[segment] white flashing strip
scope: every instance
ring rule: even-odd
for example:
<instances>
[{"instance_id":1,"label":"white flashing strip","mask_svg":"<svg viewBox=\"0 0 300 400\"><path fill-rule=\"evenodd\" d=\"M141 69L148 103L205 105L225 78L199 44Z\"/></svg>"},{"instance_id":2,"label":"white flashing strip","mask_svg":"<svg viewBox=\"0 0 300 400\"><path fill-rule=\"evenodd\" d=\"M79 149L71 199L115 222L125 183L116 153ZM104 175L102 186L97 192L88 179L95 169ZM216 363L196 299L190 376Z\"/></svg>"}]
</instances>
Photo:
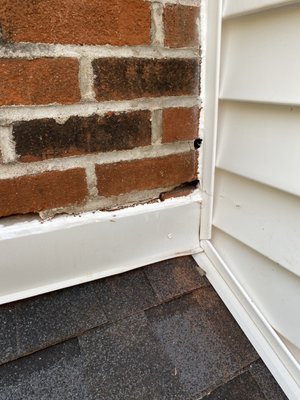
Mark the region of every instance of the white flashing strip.
<instances>
[{"instance_id":1,"label":"white flashing strip","mask_svg":"<svg viewBox=\"0 0 300 400\"><path fill-rule=\"evenodd\" d=\"M214 187L214 178L216 150L218 115L219 84L220 64L220 55L222 16L222 0L203 0L201 5L202 13L201 25L202 27L201 35L202 49L202 69L201 90L203 101L203 110L201 114L200 127L201 135L204 140L203 144L202 157L200 165L200 173L202 185L203 197L203 201L201 219L201 239L210 239L212 226L213 197Z\"/></svg>"},{"instance_id":2,"label":"white flashing strip","mask_svg":"<svg viewBox=\"0 0 300 400\"><path fill-rule=\"evenodd\" d=\"M300 397L300 389L294 378L299 377L299 365L275 331L270 325L255 304L232 274L229 268L213 246L209 241L201 241L201 246L205 252L194 255L195 260L206 273L207 277L227 307L241 327L244 332L274 376L290 400L298 400Z\"/></svg>"},{"instance_id":3,"label":"white flashing strip","mask_svg":"<svg viewBox=\"0 0 300 400\"><path fill-rule=\"evenodd\" d=\"M61 216L43 223L37 220L1 226L0 245L1 262L0 267L0 304L6 303L108 276L120 273L149 264L177 256L199 252L199 240L200 198L199 191L195 191L192 195L159 203L138 206L113 212L103 212L87 213L80 216Z\"/></svg>"}]
</instances>

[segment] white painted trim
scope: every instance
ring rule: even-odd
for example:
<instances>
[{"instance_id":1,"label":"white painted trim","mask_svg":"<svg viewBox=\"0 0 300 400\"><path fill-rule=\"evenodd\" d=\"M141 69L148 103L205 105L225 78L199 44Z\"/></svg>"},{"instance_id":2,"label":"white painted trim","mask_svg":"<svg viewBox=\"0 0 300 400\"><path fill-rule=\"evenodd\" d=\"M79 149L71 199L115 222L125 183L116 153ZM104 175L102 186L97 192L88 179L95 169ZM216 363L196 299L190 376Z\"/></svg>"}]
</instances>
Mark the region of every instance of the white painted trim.
<instances>
[{"instance_id":1,"label":"white painted trim","mask_svg":"<svg viewBox=\"0 0 300 400\"><path fill-rule=\"evenodd\" d=\"M201 246L205 252L194 255L195 260L206 273L207 277L225 304L245 333L290 400L298 400L300 397L300 389L294 378L299 377L299 365L273 328L269 324L265 318L239 283L232 274L229 268L213 246L209 241L201 241Z\"/></svg>"},{"instance_id":2,"label":"white painted trim","mask_svg":"<svg viewBox=\"0 0 300 400\"><path fill-rule=\"evenodd\" d=\"M203 144L200 171L203 195L202 211L201 216L201 239L210 239L211 235L214 182L214 176L216 152L219 88L221 31L222 21L222 0L203 0L201 5L202 13L201 25L202 59L201 96L203 100L203 109L200 124L200 134L204 139Z\"/></svg>"},{"instance_id":3,"label":"white painted trim","mask_svg":"<svg viewBox=\"0 0 300 400\"><path fill-rule=\"evenodd\" d=\"M17 300L127 271L139 267L166 259L188 254L199 252L199 223L201 198L197 190L191 196L167 200L161 203L142 205L113 212L100 212L88 213L77 216L61 216L43 223L37 220L20 222L1 226L0 235L0 252L1 256L0 273L0 304Z\"/></svg>"}]
</instances>

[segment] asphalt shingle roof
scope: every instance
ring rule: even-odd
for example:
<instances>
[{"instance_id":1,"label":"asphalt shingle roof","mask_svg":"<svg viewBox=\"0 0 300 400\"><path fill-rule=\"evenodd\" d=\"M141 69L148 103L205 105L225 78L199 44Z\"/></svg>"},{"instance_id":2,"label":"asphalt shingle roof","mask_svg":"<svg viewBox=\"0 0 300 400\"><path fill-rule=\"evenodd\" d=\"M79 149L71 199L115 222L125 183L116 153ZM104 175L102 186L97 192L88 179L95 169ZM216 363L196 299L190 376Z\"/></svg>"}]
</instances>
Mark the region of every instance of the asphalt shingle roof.
<instances>
[{"instance_id":1,"label":"asphalt shingle roof","mask_svg":"<svg viewBox=\"0 0 300 400\"><path fill-rule=\"evenodd\" d=\"M0 400L101 400L285 400L285 396L237 324L205 277L201 276L195 263L191 257L181 257L141 268L130 272L2 306L0 308Z\"/></svg>"}]
</instances>

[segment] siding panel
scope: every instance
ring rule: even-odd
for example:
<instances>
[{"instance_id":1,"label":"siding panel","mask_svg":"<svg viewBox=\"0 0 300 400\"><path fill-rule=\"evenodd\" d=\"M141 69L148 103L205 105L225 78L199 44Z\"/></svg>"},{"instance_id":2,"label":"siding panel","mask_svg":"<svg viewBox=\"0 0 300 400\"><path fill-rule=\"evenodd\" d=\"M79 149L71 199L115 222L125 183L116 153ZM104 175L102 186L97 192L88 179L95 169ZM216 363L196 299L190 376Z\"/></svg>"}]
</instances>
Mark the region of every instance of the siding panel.
<instances>
[{"instance_id":1,"label":"siding panel","mask_svg":"<svg viewBox=\"0 0 300 400\"><path fill-rule=\"evenodd\" d=\"M233 273L273 327L289 345L296 358L300 350L299 328L300 280L300 181L299 177L300 165L300 82L299 78L300 64L300 1L260 0L244 1L224 0L222 28L218 128L212 243ZM300 383L300 367L295 370L292 362L289 367L294 378Z\"/></svg>"}]
</instances>

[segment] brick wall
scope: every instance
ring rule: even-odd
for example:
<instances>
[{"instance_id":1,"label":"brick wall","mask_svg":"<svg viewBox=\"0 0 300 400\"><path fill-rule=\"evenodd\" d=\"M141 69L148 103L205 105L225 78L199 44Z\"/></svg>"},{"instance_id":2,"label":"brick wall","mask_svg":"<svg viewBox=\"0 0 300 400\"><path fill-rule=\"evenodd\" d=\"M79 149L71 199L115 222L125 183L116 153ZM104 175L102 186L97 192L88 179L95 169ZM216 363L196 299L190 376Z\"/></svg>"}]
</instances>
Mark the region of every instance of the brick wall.
<instances>
[{"instance_id":1,"label":"brick wall","mask_svg":"<svg viewBox=\"0 0 300 400\"><path fill-rule=\"evenodd\" d=\"M45 218L61 212L76 213L82 211L113 208L159 198L167 198L178 193L187 193L197 180L197 153L192 143L198 134L200 70L199 53L199 0L2 0L0 10L0 217L17 214L38 213Z\"/></svg>"}]
</instances>

